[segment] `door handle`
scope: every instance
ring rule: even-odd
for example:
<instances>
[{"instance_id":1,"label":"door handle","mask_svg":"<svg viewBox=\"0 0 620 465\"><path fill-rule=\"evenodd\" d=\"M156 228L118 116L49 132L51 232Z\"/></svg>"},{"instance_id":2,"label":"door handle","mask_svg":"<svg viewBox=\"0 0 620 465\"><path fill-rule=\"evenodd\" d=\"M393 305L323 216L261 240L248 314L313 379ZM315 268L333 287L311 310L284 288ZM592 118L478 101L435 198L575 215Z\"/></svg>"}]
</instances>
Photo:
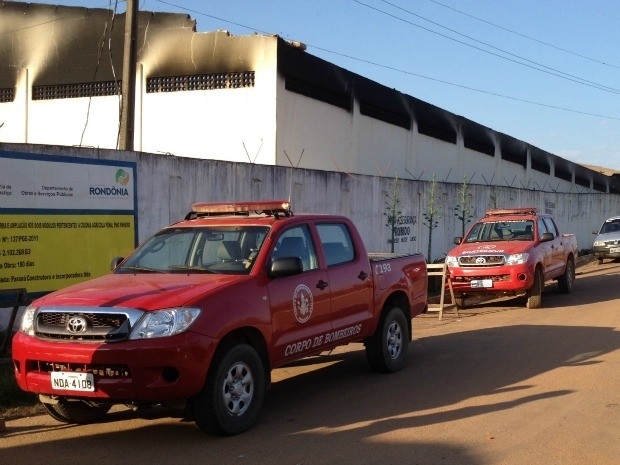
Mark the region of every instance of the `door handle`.
<instances>
[{"instance_id":1,"label":"door handle","mask_svg":"<svg viewBox=\"0 0 620 465\"><path fill-rule=\"evenodd\" d=\"M326 281L320 280L316 285L317 288L321 290L323 290L328 287L328 283Z\"/></svg>"},{"instance_id":2,"label":"door handle","mask_svg":"<svg viewBox=\"0 0 620 465\"><path fill-rule=\"evenodd\" d=\"M367 279L369 275L366 272L362 271L358 274L358 279L362 280L363 281Z\"/></svg>"}]
</instances>

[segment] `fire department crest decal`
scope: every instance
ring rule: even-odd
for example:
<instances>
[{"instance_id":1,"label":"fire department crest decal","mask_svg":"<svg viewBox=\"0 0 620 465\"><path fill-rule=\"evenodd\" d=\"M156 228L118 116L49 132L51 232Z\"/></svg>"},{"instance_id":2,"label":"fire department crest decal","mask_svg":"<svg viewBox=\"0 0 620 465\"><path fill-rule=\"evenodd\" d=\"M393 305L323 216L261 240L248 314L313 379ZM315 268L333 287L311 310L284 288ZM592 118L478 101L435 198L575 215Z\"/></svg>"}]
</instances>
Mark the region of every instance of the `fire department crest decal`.
<instances>
[{"instance_id":1,"label":"fire department crest decal","mask_svg":"<svg viewBox=\"0 0 620 465\"><path fill-rule=\"evenodd\" d=\"M293 299L293 308L296 319L301 323L307 322L311 316L313 309L313 295L310 289L305 284L300 284L295 288Z\"/></svg>"}]
</instances>

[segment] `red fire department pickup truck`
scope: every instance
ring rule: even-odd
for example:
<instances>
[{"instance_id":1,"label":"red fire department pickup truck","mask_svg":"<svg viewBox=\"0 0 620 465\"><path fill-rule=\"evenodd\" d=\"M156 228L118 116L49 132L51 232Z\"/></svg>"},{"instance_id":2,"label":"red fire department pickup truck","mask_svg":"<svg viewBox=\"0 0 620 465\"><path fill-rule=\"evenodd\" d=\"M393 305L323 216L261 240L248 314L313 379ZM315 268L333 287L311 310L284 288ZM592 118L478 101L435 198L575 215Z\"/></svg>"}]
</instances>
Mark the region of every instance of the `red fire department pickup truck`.
<instances>
[{"instance_id":1,"label":"red fire department pickup truck","mask_svg":"<svg viewBox=\"0 0 620 465\"><path fill-rule=\"evenodd\" d=\"M466 297L475 294L484 294L525 295L527 308L539 308L541 304L541 297L545 282L553 279L557 280L561 292L568 293L572 290L575 276L575 263L578 253L576 237L572 234L562 234L551 216L547 214L539 214L535 208L517 208L488 211L485 216L471 227L464 238L459 237L455 238L456 248L450 251L446 258L457 306L464 307Z\"/></svg>"},{"instance_id":2,"label":"red fire department pickup truck","mask_svg":"<svg viewBox=\"0 0 620 465\"><path fill-rule=\"evenodd\" d=\"M100 420L114 404L143 405L185 404L200 429L215 434L233 435L242 432L256 422L273 368L353 342L364 342L368 362L375 371L393 372L403 368L412 334L411 319L427 309L427 269L423 255L368 255L357 230L348 218L331 215L294 215L286 201L224 204L195 204L185 220L160 230L125 259L114 260L112 273L44 296L25 309L20 330L13 338L12 353L18 385L24 390L36 393L50 415L61 422L84 423Z\"/></svg>"}]
</instances>

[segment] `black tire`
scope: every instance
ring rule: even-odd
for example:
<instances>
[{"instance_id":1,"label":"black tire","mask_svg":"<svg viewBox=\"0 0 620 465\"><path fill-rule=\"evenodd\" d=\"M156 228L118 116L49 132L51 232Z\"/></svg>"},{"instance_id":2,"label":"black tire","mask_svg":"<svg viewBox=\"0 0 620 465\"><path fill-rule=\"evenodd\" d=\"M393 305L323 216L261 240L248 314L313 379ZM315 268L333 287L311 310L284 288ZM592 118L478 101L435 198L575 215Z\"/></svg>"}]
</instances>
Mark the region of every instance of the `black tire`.
<instances>
[{"instance_id":1,"label":"black tire","mask_svg":"<svg viewBox=\"0 0 620 465\"><path fill-rule=\"evenodd\" d=\"M455 302L454 302L457 308L462 309L466 308L465 297L464 295L456 295L455 298Z\"/></svg>"},{"instance_id":2,"label":"black tire","mask_svg":"<svg viewBox=\"0 0 620 465\"><path fill-rule=\"evenodd\" d=\"M402 309L398 307L393 307L383 315L375 334L366 341L366 357L372 369L380 372L389 373L398 371L404 367L406 360L409 346L410 336L406 316Z\"/></svg>"},{"instance_id":3,"label":"black tire","mask_svg":"<svg viewBox=\"0 0 620 465\"><path fill-rule=\"evenodd\" d=\"M565 272L558 280L558 284L560 292L565 293L569 293L573 290L575 277L575 267L574 263L572 259L568 259L566 266Z\"/></svg>"},{"instance_id":4,"label":"black tire","mask_svg":"<svg viewBox=\"0 0 620 465\"><path fill-rule=\"evenodd\" d=\"M597 261L598 265L602 265L604 261L604 259L602 258L597 258Z\"/></svg>"},{"instance_id":5,"label":"black tire","mask_svg":"<svg viewBox=\"0 0 620 465\"><path fill-rule=\"evenodd\" d=\"M94 404L84 401L75 401L59 400L57 404L41 403L49 415L57 421L70 424L81 424L94 423L103 419L110 409L112 405L100 404Z\"/></svg>"},{"instance_id":6,"label":"black tire","mask_svg":"<svg viewBox=\"0 0 620 465\"><path fill-rule=\"evenodd\" d=\"M532 287L527 291L526 298L526 307L532 309L536 309L541 307L543 284L544 286L543 278L541 270L538 267L535 272L534 281Z\"/></svg>"},{"instance_id":7,"label":"black tire","mask_svg":"<svg viewBox=\"0 0 620 465\"><path fill-rule=\"evenodd\" d=\"M257 351L251 345L240 343L225 348L216 354L202 392L191 400L190 404L194 419L199 428L208 433L220 435L233 435L238 434L250 428L256 421L261 409L266 389L265 374L263 363Z\"/></svg>"}]
</instances>

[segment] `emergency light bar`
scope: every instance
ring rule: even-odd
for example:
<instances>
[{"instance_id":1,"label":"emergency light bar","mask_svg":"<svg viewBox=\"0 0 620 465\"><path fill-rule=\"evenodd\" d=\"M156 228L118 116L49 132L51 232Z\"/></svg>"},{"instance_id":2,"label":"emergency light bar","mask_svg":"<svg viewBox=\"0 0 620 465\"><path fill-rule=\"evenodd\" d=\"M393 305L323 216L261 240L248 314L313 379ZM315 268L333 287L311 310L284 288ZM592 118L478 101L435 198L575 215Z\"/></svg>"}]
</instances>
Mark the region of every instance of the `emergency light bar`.
<instances>
[{"instance_id":1,"label":"emergency light bar","mask_svg":"<svg viewBox=\"0 0 620 465\"><path fill-rule=\"evenodd\" d=\"M534 207L521 207L523 208L505 209L500 209L488 210L485 215L485 217L497 216L502 215L536 215L538 210Z\"/></svg>"},{"instance_id":2,"label":"emergency light bar","mask_svg":"<svg viewBox=\"0 0 620 465\"><path fill-rule=\"evenodd\" d=\"M258 212L271 213L279 213L290 214L290 202L281 200L276 201L260 201L246 202L224 203L196 203L192 204L192 213L207 214L232 214Z\"/></svg>"}]
</instances>

